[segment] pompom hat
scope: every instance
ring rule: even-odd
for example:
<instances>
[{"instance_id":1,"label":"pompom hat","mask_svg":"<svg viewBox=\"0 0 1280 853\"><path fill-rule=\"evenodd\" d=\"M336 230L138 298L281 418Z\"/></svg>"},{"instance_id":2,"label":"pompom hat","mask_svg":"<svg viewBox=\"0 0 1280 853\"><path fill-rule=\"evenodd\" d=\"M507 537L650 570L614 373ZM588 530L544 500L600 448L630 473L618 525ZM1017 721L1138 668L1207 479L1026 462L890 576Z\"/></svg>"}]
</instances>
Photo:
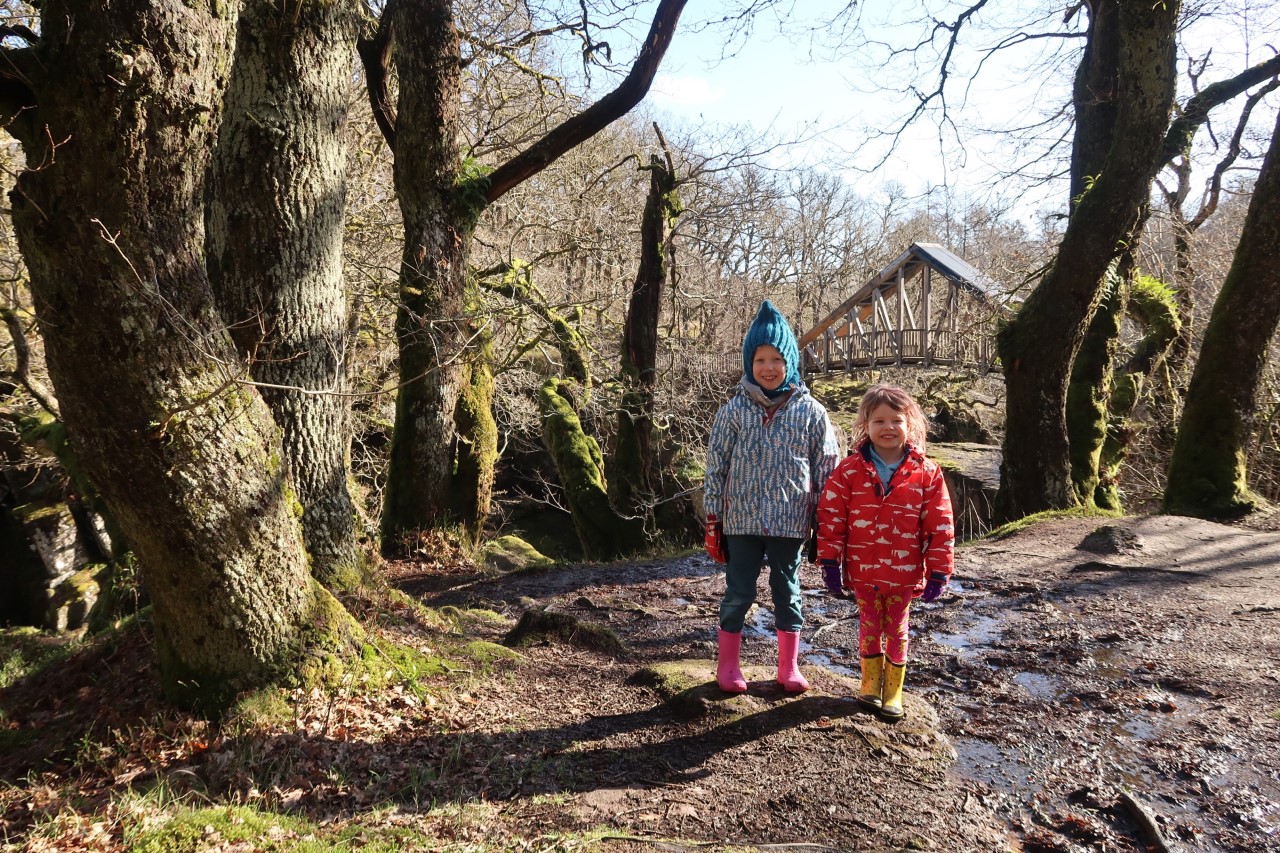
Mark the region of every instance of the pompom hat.
<instances>
[{"instance_id":1,"label":"pompom hat","mask_svg":"<svg viewBox=\"0 0 1280 853\"><path fill-rule=\"evenodd\" d=\"M771 345L780 352L787 365L787 372L783 382L770 396L779 394L800 385L799 365L800 361L798 342L787 320L769 300L764 300L743 341L743 357L745 378L754 382L752 365L756 349L764 345Z\"/></svg>"}]
</instances>

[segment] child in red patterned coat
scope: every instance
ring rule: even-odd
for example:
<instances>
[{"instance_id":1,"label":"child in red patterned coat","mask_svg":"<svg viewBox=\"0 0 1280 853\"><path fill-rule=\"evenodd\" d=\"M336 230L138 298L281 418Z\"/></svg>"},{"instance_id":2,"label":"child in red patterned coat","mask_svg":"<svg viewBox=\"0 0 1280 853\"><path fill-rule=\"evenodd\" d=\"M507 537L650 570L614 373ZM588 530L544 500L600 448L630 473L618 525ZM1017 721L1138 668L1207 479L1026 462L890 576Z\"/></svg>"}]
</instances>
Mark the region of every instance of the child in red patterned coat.
<instances>
[{"instance_id":1,"label":"child in red patterned coat","mask_svg":"<svg viewBox=\"0 0 1280 853\"><path fill-rule=\"evenodd\" d=\"M853 591L859 608L859 636L862 679L859 701L891 722L904 717L902 690L907 660L909 606L914 596L931 603L941 595L953 571L954 528L951 504L941 468L924 455L926 423L920 407L903 389L887 385L870 387L861 400L852 438L855 448L826 481L818 509L818 556L828 590L837 595L845 588Z\"/></svg>"}]
</instances>

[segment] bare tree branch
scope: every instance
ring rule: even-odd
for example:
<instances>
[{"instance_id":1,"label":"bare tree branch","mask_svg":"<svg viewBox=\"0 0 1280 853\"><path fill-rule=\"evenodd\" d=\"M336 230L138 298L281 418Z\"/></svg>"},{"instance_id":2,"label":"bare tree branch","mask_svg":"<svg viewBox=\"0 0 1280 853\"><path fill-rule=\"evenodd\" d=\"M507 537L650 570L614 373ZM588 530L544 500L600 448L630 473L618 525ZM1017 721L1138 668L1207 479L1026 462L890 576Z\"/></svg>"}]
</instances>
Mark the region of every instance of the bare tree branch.
<instances>
[{"instance_id":1,"label":"bare tree branch","mask_svg":"<svg viewBox=\"0 0 1280 853\"><path fill-rule=\"evenodd\" d=\"M30 356L29 346L21 323L16 313L11 308L0 308L0 316L8 330L14 346L16 365L14 375L40 406L55 417L61 419L56 399L43 385L30 374Z\"/></svg>"},{"instance_id":2,"label":"bare tree branch","mask_svg":"<svg viewBox=\"0 0 1280 853\"><path fill-rule=\"evenodd\" d=\"M1187 228L1193 231L1199 228L1216 209L1220 198L1222 186L1222 178L1235 162L1241 152L1242 146L1242 139L1254 107L1266 95L1280 87L1280 78L1272 80L1264 87L1249 97L1241 112L1235 131L1229 144L1227 153L1215 168L1214 172L1207 182L1205 197L1195 217L1187 223Z\"/></svg>"},{"instance_id":3,"label":"bare tree branch","mask_svg":"<svg viewBox=\"0 0 1280 853\"><path fill-rule=\"evenodd\" d=\"M394 35L392 25L394 19L393 4L398 0L388 0L379 20L376 32L371 36L358 39L356 47L366 73L366 84L373 116L390 149L395 152L396 128L396 115L389 91L389 61Z\"/></svg>"},{"instance_id":4,"label":"bare tree branch","mask_svg":"<svg viewBox=\"0 0 1280 853\"><path fill-rule=\"evenodd\" d=\"M591 106L557 126L530 147L495 170L489 177L486 200L491 203L629 111L646 95L675 32L676 26L687 0L662 0L657 9L649 33L631 70L618 87Z\"/></svg>"},{"instance_id":5,"label":"bare tree branch","mask_svg":"<svg viewBox=\"0 0 1280 853\"><path fill-rule=\"evenodd\" d=\"M1163 152L1163 162L1167 164L1180 154L1188 152L1195 133L1206 120L1211 110L1243 93L1251 87L1280 74L1280 53L1270 59L1245 70L1233 77L1210 85L1199 92L1188 101L1180 116L1172 122L1166 134Z\"/></svg>"}]
</instances>

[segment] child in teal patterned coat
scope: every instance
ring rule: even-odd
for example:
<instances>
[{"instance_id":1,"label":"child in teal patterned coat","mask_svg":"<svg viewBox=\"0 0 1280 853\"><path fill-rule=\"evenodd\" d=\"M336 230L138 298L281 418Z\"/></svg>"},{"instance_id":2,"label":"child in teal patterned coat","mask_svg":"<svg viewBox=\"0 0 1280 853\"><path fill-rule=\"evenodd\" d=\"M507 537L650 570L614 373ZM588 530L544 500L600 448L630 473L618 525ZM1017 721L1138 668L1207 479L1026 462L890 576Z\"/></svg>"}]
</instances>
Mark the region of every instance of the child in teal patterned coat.
<instances>
[{"instance_id":1,"label":"child in teal patterned coat","mask_svg":"<svg viewBox=\"0 0 1280 853\"><path fill-rule=\"evenodd\" d=\"M766 299L743 341L744 375L733 396L717 413L709 438L705 481L706 541L708 552L717 562L726 563L726 591L719 608L717 681L722 691L739 693L747 690L740 664L741 633L747 612L755 600L757 581L765 555L768 559L779 654L777 679L787 692L802 692L810 687L797 665L799 631L802 627L799 569L803 550L825 480L837 463L837 442L825 408L813 398L801 380L798 341L782 314Z\"/></svg>"}]
</instances>

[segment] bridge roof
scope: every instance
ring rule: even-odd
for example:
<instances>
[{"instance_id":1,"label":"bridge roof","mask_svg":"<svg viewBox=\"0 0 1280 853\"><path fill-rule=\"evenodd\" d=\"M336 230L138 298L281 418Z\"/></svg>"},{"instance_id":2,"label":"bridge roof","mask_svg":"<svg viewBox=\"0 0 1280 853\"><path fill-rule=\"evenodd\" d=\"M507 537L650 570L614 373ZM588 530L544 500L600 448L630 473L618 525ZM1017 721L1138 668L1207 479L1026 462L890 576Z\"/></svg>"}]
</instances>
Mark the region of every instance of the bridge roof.
<instances>
[{"instance_id":1,"label":"bridge roof","mask_svg":"<svg viewBox=\"0 0 1280 853\"><path fill-rule=\"evenodd\" d=\"M999 291L998 284L953 252L938 243L911 243L909 248L869 280L842 304L831 312L814 327L800 336L799 343L802 348L815 340L827 329L844 318L851 309L869 302L874 291L895 280L899 270L907 267L903 277L912 278L923 265L937 271L956 286L973 294L983 300L997 296Z\"/></svg>"},{"instance_id":2,"label":"bridge roof","mask_svg":"<svg viewBox=\"0 0 1280 853\"><path fill-rule=\"evenodd\" d=\"M940 244L932 243L913 243L906 253L880 275L881 280L887 280L887 274L896 273L897 267L909 261L911 255L915 255L926 261L932 267L951 280L982 297L993 296L997 291L997 286L994 281L962 258Z\"/></svg>"}]
</instances>

